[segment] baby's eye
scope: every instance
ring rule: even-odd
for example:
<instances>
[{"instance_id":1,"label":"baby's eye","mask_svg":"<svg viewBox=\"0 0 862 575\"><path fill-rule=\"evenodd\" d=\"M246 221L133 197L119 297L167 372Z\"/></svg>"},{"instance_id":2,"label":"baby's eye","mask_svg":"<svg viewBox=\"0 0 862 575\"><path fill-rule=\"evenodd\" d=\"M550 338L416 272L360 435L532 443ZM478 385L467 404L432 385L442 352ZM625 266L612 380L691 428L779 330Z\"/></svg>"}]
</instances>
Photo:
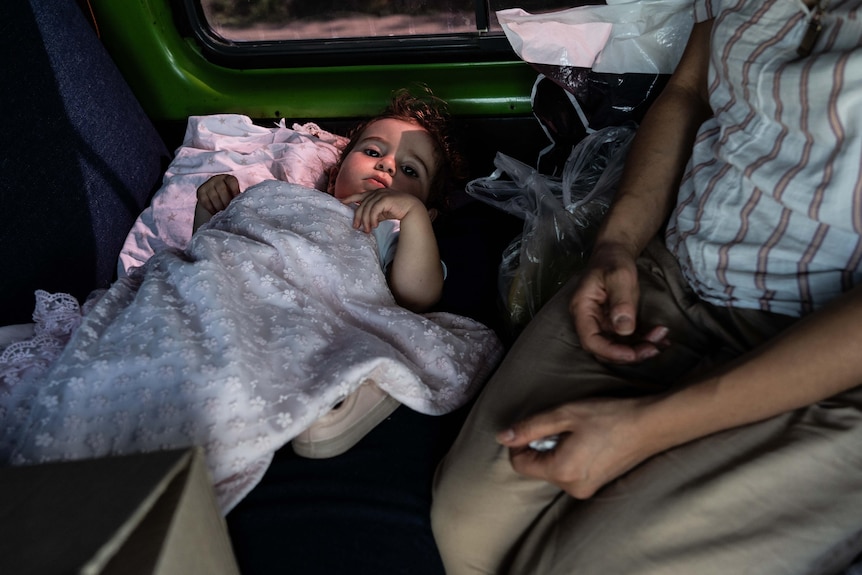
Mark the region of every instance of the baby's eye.
<instances>
[{"instance_id":1,"label":"baby's eye","mask_svg":"<svg viewBox=\"0 0 862 575\"><path fill-rule=\"evenodd\" d=\"M378 150L369 148L364 150L363 149L363 153L368 156L376 158L380 157L380 153Z\"/></svg>"},{"instance_id":2,"label":"baby's eye","mask_svg":"<svg viewBox=\"0 0 862 575\"><path fill-rule=\"evenodd\" d=\"M410 177L415 178L419 178L420 176L417 170L410 166L403 166L402 169L403 172Z\"/></svg>"}]
</instances>

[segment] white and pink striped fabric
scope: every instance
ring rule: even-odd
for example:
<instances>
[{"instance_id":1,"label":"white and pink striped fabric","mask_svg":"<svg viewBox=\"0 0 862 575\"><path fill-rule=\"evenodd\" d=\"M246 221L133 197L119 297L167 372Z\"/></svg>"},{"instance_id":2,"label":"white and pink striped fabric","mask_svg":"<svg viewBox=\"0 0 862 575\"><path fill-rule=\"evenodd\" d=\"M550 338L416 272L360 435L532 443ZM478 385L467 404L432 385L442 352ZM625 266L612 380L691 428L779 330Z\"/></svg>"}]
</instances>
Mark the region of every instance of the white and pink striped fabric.
<instances>
[{"instance_id":1,"label":"white and pink striped fabric","mask_svg":"<svg viewBox=\"0 0 862 575\"><path fill-rule=\"evenodd\" d=\"M697 0L696 20L714 19L708 96L715 115L701 129L667 232L668 247L677 255L688 281L703 299L719 305L760 309L797 316L810 312L862 280L862 47L862 17L859 0L831 0L822 13L822 30L809 57L798 56L797 50L817 8L810 8L801 0Z\"/></svg>"}]
</instances>

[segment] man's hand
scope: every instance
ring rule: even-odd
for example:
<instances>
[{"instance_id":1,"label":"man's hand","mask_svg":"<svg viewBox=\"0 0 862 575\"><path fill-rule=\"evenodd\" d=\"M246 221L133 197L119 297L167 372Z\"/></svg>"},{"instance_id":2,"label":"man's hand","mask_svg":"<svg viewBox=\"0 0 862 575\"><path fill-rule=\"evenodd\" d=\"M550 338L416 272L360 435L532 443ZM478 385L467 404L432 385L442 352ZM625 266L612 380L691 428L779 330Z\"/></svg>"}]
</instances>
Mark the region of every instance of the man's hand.
<instances>
[{"instance_id":1,"label":"man's hand","mask_svg":"<svg viewBox=\"0 0 862 575\"><path fill-rule=\"evenodd\" d=\"M648 435L639 426L641 411L649 401L644 399L606 399L600 398L569 403L526 419L497 435L498 443L509 448L512 466L519 474L544 480L556 485L577 499L589 498L603 486L634 467L652 454L643 441ZM560 437L554 450L541 452L529 447L529 442L556 434Z\"/></svg>"},{"instance_id":2,"label":"man's hand","mask_svg":"<svg viewBox=\"0 0 862 575\"><path fill-rule=\"evenodd\" d=\"M582 277L578 288L571 299L569 309L582 346L600 360L610 363L625 364L636 363L654 356L669 344L666 338L668 331L665 326L655 326L639 334L636 318L639 298L638 274L634 257L621 247L604 246L595 248L588 268Z\"/></svg>"}]
</instances>

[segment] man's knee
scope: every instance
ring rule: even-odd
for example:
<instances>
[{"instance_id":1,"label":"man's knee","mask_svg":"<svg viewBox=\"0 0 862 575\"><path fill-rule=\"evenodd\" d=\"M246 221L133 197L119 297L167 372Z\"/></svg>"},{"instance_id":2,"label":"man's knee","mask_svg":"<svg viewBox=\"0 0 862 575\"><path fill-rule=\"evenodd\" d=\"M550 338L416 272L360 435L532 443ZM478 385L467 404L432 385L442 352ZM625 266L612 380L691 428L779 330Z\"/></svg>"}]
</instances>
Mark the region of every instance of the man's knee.
<instances>
[{"instance_id":1,"label":"man's knee","mask_svg":"<svg viewBox=\"0 0 862 575\"><path fill-rule=\"evenodd\" d=\"M470 537L470 533L473 529L472 522L473 510L469 504L469 498L463 498L463 481L453 479L452 475L445 472L442 468L446 463L445 458L437 472L433 486L433 492L431 511L431 524L434 537L447 574L462 572L458 566L470 552L469 546L465 544Z\"/></svg>"}]
</instances>

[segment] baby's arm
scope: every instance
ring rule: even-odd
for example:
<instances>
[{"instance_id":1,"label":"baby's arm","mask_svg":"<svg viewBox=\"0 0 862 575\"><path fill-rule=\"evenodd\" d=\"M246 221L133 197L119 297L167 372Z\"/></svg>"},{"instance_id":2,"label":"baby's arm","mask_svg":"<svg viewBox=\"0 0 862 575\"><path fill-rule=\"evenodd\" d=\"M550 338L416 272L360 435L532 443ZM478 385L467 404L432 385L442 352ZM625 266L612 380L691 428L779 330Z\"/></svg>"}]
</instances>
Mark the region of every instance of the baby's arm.
<instances>
[{"instance_id":1,"label":"baby's arm","mask_svg":"<svg viewBox=\"0 0 862 575\"><path fill-rule=\"evenodd\" d=\"M397 248L387 278L391 290L398 304L415 312L424 312L440 300L443 284L443 269L429 213L425 205L417 197L389 189L385 189L342 200L361 202L355 213L354 226L369 233L381 221L388 219L400 219L400 231Z\"/></svg>"},{"instance_id":2,"label":"baby's arm","mask_svg":"<svg viewBox=\"0 0 862 575\"><path fill-rule=\"evenodd\" d=\"M388 283L398 304L416 312L423 312L438 302L442 294L443 282L443 268L437 244L428 210L422 204L422 209L417 209L401 220L401 229L393 261L389 270Z\"/></svg>"},{"instance_id":3,"label":"baby's arm","mask_svg":"<svg viewBox=\"0 0 862 575\"><path fill-rule=\"evenodd\" d=\"M239 182L233 175L222 174L211 177L199 187L196 192L197 198L193 227L194 233L200 226L209 221L214 214L226 208L233 198L240 194Z\"/></svg>"}]
</instances>

